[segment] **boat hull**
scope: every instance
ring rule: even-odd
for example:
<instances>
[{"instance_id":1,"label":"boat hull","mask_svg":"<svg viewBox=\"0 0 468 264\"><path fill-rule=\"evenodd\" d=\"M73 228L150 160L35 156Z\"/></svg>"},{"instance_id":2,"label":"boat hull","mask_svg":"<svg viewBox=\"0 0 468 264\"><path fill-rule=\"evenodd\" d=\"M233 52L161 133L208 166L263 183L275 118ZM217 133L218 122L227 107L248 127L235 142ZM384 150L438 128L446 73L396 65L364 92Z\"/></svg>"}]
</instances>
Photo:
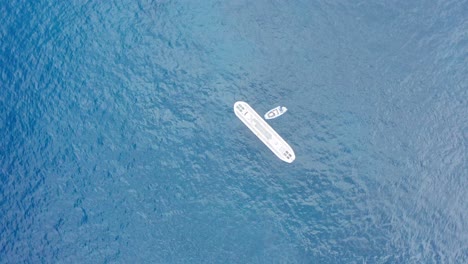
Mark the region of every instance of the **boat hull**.
<instances>
[{"instance_id":1,"label":"boat hull","mask_svg":"<svg viewBox=\"0 0 468 264\"><path fill-rule=\"evenodd\" d=\"M264 120L263 120L253 108L245 102L239 101L234 104L234 111L236 115L257 137L279 158L284 161L288 163L292 163L295 159L295 154L293 150L285 140Z\"/></svg>"},{"instance_id":2,"label":"boat hull","mask_svg":"<svg viewBox=\"0 0 468 264\"><path fill-rule=\"evenodd\" d=\"M282 115L283 114L287 111L287 108L283 106L278 106L268 111L264 116L264 118L268 120L269 119L273 119L277 117Z\"/></svg>"}]
</instances>

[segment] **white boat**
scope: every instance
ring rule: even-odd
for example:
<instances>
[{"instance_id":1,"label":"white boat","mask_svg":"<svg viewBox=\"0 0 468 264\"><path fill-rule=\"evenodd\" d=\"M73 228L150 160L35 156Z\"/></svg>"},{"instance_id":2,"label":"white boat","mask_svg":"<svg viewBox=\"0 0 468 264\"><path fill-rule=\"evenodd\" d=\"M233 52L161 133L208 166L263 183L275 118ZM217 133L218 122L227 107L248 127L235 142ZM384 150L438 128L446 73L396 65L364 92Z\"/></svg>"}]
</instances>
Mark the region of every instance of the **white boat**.
<instances>
[{"instance_id":1,"label":"white boat","mask_svg":"<svg viewBox=\"0 0 468 264\"><path fill-rule=\"evenodd\" d=\"M270 110L266 113L265 112L264 118L267 119L272 119L277 117L285 113L288 109L286 107L282 106L278 106Z\"/></svg>"},{"instance_id":2,"label":"white boat","mask_svg":"<svg viewBox=\"0 0 468 264\"><path fill-rule=\"evenodd\" d=\"M295 154L293 150L283 138L269 125L258 114L255 110L250 107L246 102L239 101L234 104L234 111L237 117L259 138L277 157L286 162L291 163L295 160Z\"/></svg>"}]
</instances>

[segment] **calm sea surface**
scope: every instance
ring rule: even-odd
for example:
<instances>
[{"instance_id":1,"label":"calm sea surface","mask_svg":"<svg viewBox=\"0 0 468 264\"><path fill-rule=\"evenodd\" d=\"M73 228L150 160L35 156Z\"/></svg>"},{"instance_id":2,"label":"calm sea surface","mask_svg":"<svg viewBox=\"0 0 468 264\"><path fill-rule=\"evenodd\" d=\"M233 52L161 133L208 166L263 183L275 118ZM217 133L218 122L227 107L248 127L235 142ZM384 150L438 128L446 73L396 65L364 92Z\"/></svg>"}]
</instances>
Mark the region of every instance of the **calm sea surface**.
<instances>
[{"instance_id":1,"label":"calm sea surface","mask_svg":"<svg viewBox=\"0 0 468 264\"><path fill-rule=\"evenodd\" d=\"M192 1L57 1L1 0L0 13L0 263L468 263L468 1L311 1L224 1L214 0ZM268 123L293 147L297 157L293 164L282 162L235 117L232 106L238 100L246 101L261 115L278 104L288 107L288 113Z\"/></svg>"}]
</instances>

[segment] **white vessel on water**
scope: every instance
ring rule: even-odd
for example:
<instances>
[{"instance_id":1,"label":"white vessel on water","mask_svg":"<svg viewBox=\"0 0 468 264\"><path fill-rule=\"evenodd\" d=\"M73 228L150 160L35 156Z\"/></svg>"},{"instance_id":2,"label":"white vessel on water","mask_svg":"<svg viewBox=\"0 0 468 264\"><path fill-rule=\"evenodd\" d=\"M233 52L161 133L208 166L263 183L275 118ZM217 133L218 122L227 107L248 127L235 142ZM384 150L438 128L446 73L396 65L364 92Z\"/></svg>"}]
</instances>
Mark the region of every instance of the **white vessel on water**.
<instances>
[{"instance_id":1,"label":"white vessel on water","mask_svg":"<svg viewBox=\"0 0 468 264\"><path fill-rule=\"evenodd\" d=\"M276 131L261 118L255 110L250 107L247 103L242 101L239 101L234 104L234 111L237 117L259 138L277 157L286 162L291 163L295 160L295 155L293 150Z\"/></svg>"},{"instance_id":2,"label":"white vessel on water","mask_svg":"<svg viewBox=\"0 0 468 264\"><path fill-rule=\"evenodd\" d=\"M278 106L270 110L266 113L265 112L264 118L267 119L273 119L285 113L288 109L286 107L282 106Z\"/></svg>"}]
</instances>

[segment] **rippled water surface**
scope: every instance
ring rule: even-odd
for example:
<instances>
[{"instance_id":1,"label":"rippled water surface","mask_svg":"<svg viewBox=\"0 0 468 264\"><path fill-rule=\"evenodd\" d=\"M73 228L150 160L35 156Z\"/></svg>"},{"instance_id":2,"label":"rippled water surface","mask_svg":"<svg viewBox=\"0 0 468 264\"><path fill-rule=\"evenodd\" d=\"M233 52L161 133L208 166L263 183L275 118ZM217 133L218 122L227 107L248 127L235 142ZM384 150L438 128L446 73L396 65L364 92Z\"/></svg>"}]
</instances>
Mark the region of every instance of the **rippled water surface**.
<instances>
[{"instance_id":1,"label":"rippled water surface","mask_svg":"<svg viewBox=\"0 0 468 264\"><path fill-rule=\"evenodd\" d=\"M178 1L34 1L14 0L0 2L0 229L0 263L468 263L468 81L468 1L339 1ZM238 100L246 101L261 114L278 105L285 105L289 112L268 122L293 148L297 157L293 164L284 163L272 154L235 116L231 107Z\"/></svg>"}]
</instances>

